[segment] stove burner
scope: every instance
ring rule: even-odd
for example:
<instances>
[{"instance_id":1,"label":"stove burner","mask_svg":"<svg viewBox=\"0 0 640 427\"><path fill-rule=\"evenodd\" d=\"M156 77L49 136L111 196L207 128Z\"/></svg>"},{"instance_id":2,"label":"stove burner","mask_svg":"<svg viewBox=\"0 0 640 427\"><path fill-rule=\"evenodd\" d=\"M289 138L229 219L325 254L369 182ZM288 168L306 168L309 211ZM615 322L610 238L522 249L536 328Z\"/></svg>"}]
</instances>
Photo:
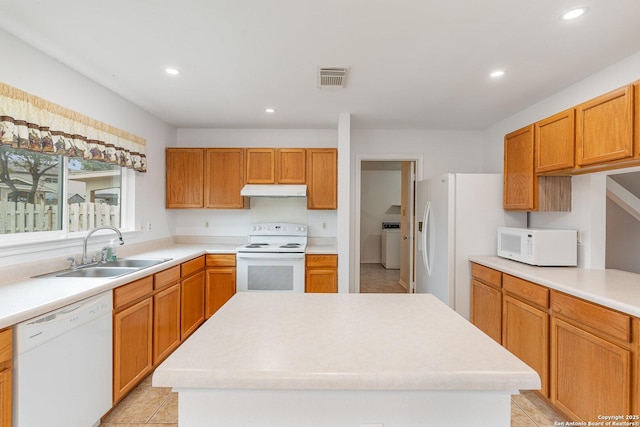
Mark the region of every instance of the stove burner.
<instances>
[{"instance_id":1,"label":"stove burner","mask_svg":"<svg viewBox=\"0 0 640 427\"><path fill-rule=\"evenodd\" d=\"M301 245L298 243L286 243L288 244L281 245L280 248L300 248Z\"/></svg>"},{"instance_id":2,"label":"stove burner","mask_svg":"<svg viewBox=\"0 0 640 427\"><path fill-rule=\"evenodd\" d=\"M259 248L270 245L267 243L253 243L245 246L245 248Z\"/></svg>"}]
</instances>

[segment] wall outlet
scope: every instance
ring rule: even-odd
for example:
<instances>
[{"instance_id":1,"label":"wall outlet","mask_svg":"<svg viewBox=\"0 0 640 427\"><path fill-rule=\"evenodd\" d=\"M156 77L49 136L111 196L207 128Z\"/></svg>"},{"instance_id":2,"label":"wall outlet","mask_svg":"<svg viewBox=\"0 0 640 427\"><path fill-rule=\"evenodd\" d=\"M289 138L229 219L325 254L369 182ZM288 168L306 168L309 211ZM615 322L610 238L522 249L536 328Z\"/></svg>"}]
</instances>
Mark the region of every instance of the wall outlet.
<instances>
[{"instance_id":1,"label":"wall outlet","mask_svg":"<svg viewBox=\"0 0 640 427\"><path fill-rule=\"evenodd\" d=\"M146 224L146 231L151 231L152 228L151 223L149 220Z\"/></svg>"},{"instance_id":2,"label":"wall outlet","mask_svg":"<svg viewBox=\"0 0 640 427\"><path fill-rule=\"evenodd\" d=\"M209 227L209 221L204 221L204 227L207 228Z\"/></svg>"},{"instance_id":3,"label":"wall outlet","mask_svg":"<svg viewBox=\"0 0 640 427\"><path fill-rule=\"evenodd\" d=\"M327 223L326 221L322 221L321 223L321 227L322 229L326 229L327 227Z\"/></svg>"}]
</instances>

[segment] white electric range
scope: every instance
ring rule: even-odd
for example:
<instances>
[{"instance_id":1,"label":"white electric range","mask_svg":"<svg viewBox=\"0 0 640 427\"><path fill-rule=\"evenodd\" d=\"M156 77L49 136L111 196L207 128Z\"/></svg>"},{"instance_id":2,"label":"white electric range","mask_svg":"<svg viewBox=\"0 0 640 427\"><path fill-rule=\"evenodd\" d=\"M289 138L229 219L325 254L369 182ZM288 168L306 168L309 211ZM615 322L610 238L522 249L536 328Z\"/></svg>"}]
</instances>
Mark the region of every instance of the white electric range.
<instances>
[{"instance_id":1,"label":"white electric range","mask_svg":"<svg viewBox=\"0 0 640 427\"><path fill-rule=\"evenodd\" d=\"M307 226L303 224L287 223L260 223L251 225L248 244L236 249L236 266L237 270L236 283L238 292L256 291L267 292L305 292L305 252L307 241Z\"/></svg>"}]
</instances>

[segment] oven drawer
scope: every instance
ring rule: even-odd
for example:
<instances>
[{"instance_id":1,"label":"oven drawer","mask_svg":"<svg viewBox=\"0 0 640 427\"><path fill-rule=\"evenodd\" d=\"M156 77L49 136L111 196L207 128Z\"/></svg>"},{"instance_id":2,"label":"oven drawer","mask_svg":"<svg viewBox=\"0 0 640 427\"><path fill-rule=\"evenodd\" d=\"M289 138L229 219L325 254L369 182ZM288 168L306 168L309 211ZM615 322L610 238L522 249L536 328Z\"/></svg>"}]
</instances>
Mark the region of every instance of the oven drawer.
<instances>
[{"instance_id":1,"label":"oven drawer","mask_svg":"<svg viewBox=\"0 0 640 427\"><path fill-rule=\"evenodd\" d=\"M237 266L236 283L238 292L304 292L305 268L305 259L303 253L238 253L236 262Z\"/></svg>"}]
</instances>

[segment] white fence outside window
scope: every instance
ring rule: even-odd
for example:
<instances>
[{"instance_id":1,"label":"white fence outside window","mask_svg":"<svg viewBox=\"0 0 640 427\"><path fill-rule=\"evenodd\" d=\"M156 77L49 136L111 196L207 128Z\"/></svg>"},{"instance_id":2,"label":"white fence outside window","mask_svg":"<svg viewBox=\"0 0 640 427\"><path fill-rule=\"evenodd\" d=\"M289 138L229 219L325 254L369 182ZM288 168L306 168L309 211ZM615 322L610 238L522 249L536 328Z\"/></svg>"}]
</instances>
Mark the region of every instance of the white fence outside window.
<instances>
[{"instance_id":1,"label":"white fence outside window","mask_svg":"<svg viewBox=\"0 0 640 427\"><path fill-rule=\"evenodd\" d=\"M0 234L8 234L28 232L58 230L59 217L60 213L57 205L34 204L0 201ZM109 225L119 227L120 223L120 207L109 205L105 203L76 203L68 205L69 215L69 223L68 228L69 232L90 230L99 226Z\"/></svg>"}]
</instances>

